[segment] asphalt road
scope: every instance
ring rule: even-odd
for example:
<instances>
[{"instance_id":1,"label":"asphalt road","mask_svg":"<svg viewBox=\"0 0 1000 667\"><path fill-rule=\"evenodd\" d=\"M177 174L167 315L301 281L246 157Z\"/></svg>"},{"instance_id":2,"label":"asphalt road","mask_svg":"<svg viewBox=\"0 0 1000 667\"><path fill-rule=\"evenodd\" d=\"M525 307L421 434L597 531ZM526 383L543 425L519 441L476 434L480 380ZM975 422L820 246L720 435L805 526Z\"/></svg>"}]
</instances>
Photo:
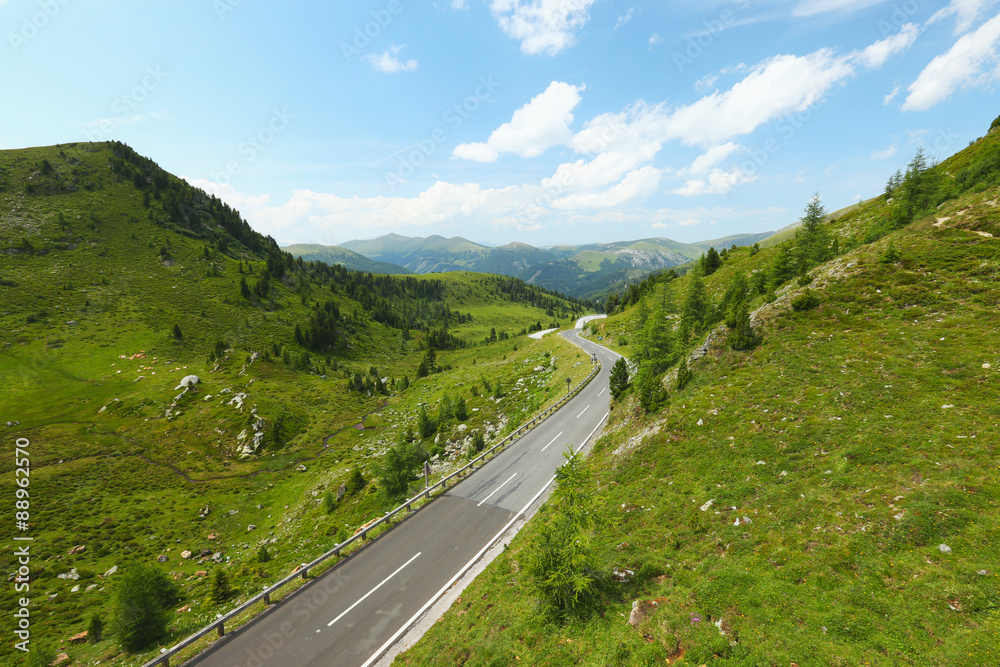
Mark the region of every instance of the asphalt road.
<instances>
[{"instance_id":1,"label":"asphalt road","mask_svg":"<svg viewBox=\"0 0 1000 667\"><path fill-rule=\"evenodd\" d=\"M369 667L465 572L524 514L535 511L568 447L579 451L603 423L610 405L608 378L617 354L578 336L579 329L560 334L597 357L602 365L601 373L569 403L490 462L411 517L240 630L230 634L187 664L209 667Z\"/></svg>"}]
</instances>

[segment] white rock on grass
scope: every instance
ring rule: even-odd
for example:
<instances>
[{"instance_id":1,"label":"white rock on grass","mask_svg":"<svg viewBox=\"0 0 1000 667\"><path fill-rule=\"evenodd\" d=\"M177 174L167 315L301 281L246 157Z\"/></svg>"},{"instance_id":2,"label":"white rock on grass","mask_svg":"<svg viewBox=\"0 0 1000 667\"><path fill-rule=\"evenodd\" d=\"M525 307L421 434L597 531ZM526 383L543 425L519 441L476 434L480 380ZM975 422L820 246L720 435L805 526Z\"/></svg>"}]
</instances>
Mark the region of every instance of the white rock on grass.
<instances>
[{"instance_id":1,"label":"white rock on grass","mask_svg":"<svg viewBox=\"0 0 1000 667\"><path fill-rule=\"evenodd\" d=\"M193 375L189 375L181 379L180 384L174 389L177 390L184 388L192 387L200 383L200 377Z\"/></svg>"},{"instance_id":2,"label":"white rock on grass","mask_svg":"<svg viewBox=\"0 0 1000 667\"><path fill-rule=\"evenodd\" d=\"M946 544L942 544L938 546L938 548L941 553L946 554L952 553L952 549L947 545Z\"/></svg>"}]
</instances>

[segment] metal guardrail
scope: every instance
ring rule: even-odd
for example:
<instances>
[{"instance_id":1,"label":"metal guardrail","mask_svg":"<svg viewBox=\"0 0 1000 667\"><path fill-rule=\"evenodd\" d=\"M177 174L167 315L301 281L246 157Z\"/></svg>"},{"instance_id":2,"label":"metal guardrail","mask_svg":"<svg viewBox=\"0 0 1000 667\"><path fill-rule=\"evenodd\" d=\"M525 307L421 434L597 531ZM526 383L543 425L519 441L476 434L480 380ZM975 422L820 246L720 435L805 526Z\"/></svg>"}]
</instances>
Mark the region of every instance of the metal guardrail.
<instances>
[{"instance_id":1,"label":"metal guardrail","mask_svg":"<svg viewBox=\"0 0 1000 667\"><path fill-rule=\"evenodd\" d=\"M570 390L561 399L528 422L520 426L500 441L464 466L400 505L377 520L365 526L351 537L261 592L247 600L237 607L146 663L142 667L170 666L169 659L215 630L220 638L225 635L225 624L262 600L266 606L271 604L271 595L299 578L306 579L309 571L333 557L339 557L343 550L358 541L364 541L373 530L390 522L392 518L404 511L410 514L412 505L423 499L429 500L432 493L446 488L449 481L456 478L461 479L465 471L474 471L477 464L484 464L489 457L500 453L574 397L597 376L602 367L598 362L589 376Z\"/></svg>"}]
</instances>

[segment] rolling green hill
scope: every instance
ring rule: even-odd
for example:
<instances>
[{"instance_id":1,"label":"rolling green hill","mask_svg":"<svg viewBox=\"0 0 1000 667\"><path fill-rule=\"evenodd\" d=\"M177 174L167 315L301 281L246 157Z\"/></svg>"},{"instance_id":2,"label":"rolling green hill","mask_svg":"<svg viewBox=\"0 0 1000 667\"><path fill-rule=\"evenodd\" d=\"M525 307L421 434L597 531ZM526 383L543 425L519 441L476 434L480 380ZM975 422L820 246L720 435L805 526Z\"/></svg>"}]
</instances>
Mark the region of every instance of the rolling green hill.
<instances>
[{"instance_id":1,"label":"rolling green hill","mask_svg":"<svg viewBox=\"0 0 1000 667\"><path fill-rule=\"evenodd\" d=\"M373 260L353 251L337 246L326 246L314 244L295 244L281 248L295 257L300 257L306 261L317 261L332 265L341 265L348 269L358 271L376 274L387 274L392 275L413 273L409 269L393 263Z\"/></svg>"},{"instance_id":2,"label":"rolling green hill","mask_svg":"<svg viewBox=\"0 0 1000 667\"><path fill-rule=\"evenodd\" d=\"M8 442L29 441L31 567L32 641L67 647L74 663L141 664L152 655L121 656L114 635L97 644L67 645L97 613L109 625L113 592L122 572L137 563L157 566L178 585L180 598L161 646L175 641L331 546L390 505L375 480L383 453L412 427L422 404L437 418L433 435L410 444L431 459L435 476L457 465L468 455L471 439L441 407L461 397L468 407L467 428L495 438L559 396L567 378L581 379L586 366L559 362L579 353L557 337L535 342L524 335L530 329L568 325L589 306L507 277L461 273L414 276L379 276L293 257L250 228L238 212L166 172L122 143L94 143L0 152L0 431ZM208 602L209 576L223 568L238 592L221 606ZM531 383L531 390L494 400L487 387L510 386L544 364L545 381ZM0 495L14 503L14 456L0 464ZM336 502L337 490L357 472L368 482ZM18 569L10 546L0 550L0 569ZM0 591L0 605L14 610L14 586ZM9 664L16 653L10 641L0 647L0 663ZM333 494L332 511L324 509L326 495ZM272 560L257 558L263 546Z\"/></svg>"},{"instance_id":3,"label":"rolling green hill","mask_svg":"<svg viewBox=\"0 0 1000 667\"><path fill-rule=\"evenodd\" d=\"M997 351L1000 249L1000 135L992 134L932 169L918 155L892 193L830 216L809 206L802 227L773 248L730 250L712 270L652 277L607 321L591 324L595 335L639 364L631 386L613 405L608 430L582 465L586 475L566 475L554 506L543 510L419 643L395 660L398 665L466 664L691 665L991 665L1000 663L996 634L1000 631L1000 488L996 448L1000 438L1000 358Z\"/></svg>"}]
</instances>

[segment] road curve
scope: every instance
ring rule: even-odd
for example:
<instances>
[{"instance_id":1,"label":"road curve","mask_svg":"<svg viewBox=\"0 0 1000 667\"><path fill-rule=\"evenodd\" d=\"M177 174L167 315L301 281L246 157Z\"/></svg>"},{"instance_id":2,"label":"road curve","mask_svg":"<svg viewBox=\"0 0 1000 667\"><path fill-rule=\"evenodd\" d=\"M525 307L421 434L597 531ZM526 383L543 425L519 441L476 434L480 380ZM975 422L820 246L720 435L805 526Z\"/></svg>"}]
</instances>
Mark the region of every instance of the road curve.
<instances>
[{"instance_id":1,"label":"road curve","mask_svg":"<svg viewBox=\"0 0 1000 667\"><path fill-rule=\"evenodd\" d=\"M603 425L610 405L608 382L611 366L620 355L579 336L580 329L561 333L603 365L600 374L569 403L476 472L412 516L247 625L230 634L186 664L201 667L330 667L369 667L519 519L535 511L568 447L579 451Z\"/></svg>"}]
</instances>

